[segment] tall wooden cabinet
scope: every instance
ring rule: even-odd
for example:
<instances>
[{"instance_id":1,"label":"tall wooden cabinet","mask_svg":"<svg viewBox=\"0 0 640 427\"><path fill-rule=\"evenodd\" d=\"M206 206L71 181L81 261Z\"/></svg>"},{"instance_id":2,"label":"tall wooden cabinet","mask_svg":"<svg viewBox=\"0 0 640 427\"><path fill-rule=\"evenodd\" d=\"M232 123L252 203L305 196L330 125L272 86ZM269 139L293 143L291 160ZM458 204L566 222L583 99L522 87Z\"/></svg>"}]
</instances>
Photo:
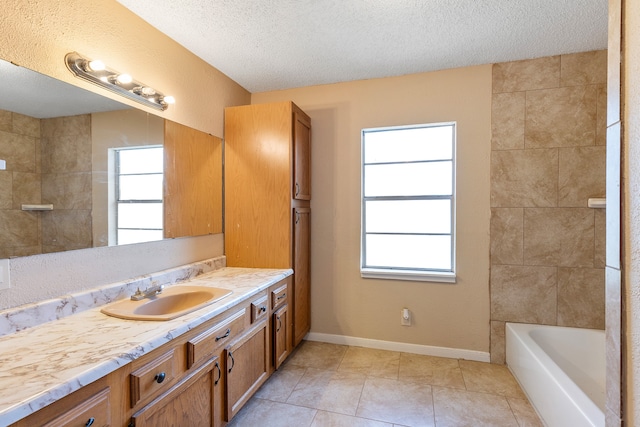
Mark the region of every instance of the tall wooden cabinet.
<instances>
[{"instance_id":1,"label":"tall wooden cabinet","mask_svg":"<svg viewBox=\"0 0 640 427\"><path fill-rule=\"evenodd\" d=\"M293 268L294 278L290 292L287 318L292 332L292 346L297 345L310 329L310 211L311 189L311 125L309 116L291 102L282 102L225 108L225 251L228 266L268 268Z\"/></svg>"}]
</instances>

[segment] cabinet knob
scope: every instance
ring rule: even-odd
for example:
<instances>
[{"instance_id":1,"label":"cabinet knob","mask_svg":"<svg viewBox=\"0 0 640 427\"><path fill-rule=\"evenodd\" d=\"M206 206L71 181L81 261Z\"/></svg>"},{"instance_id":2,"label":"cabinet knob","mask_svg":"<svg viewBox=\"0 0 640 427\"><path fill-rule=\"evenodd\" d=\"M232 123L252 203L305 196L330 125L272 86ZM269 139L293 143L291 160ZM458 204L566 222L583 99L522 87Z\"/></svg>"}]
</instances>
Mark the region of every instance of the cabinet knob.
<instances>
[{"instance_id":1,"label":"cabinet knob","mask_svg":"<svg viewBox=\"0 0 640 427\"><path fill-rule=\"evenodd\" d=\"M85 427L89 427L93 425L95 421L95 418L92 417L88 419L85 425Z\"/></svg>"},{"instance_id":2,"label":"cabinet knob","mask_svg":"<svg viewBox=\"0 0 640 427\"><path fill-rule=\"evenodd\" d=\"M154 379L158 384L162 383L165 379L166 377L166 373L164 372L162 372L158 374L157 373Z\"/></svg>"},{"instance_id":3,"label":"cabinet knob","mask_svg":"<svg viewBox=\"0 0 640 427\"><path fill-rule=\"evenodd\" d=\"M261 306L259 309L259 311L264 312L266 312L266 306Z\"/></svg>"}]
</instances>

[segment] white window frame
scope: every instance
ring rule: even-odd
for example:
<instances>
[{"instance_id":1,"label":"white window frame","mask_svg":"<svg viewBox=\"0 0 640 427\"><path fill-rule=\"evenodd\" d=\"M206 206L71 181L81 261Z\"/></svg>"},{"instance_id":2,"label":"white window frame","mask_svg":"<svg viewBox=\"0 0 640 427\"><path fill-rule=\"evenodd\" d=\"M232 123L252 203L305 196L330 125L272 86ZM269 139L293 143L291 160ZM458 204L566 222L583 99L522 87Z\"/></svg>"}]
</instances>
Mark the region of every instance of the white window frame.
<instances>
[{"instance_id":1,"label":"white window frame","mask_svg":"<svg viewBox=\"0 0 640 427\"><path fill-rule=\"evenodd\" d=\"M143 145L141 146L125 147L113 149L114 163L114 183L113 187L114 191L113 210L113 241L116 246L121 244L118 240L118 231L129 229L119 227L118 219L119 215L119 205L121 204L138 203L158 204L162 206L164 202L163 199L147 199L141 200L133 199L122 200L120 197L120 175L163 175L165 171L158 173L147 173L121 174L120 169L120 162L119 157L121 151L140 150L162 148L164 147L161 145ZM144 230L163 231L164 224L162 228L141 227L134 230ZM157 240L148 240L152 242Z\"/></svg>"},{"instance_id":2,"label":"white window frame","mask_svg":"<svg viewBox=\"0 0 640 427\"><path fill-rule=\"evenodd\" d=\"M361 134L361 254L360 267L361 277L366 278L437 282L456 283L456 164L457 126L456 122L444 122L442 123L434 123L404 126L397 126L362 129ZM438 127L451 126L453 139L451 156L452 168L451 172L452 192L451 196L439 196L426 194L418 196L369 197L365 197L365 141L367 133L385 131L403 130L419 128ZM365 265L366 257L366 201L373 200L418 200L428 200L449 199L451 203L451 226L450 230L451 246L451 270L407 268L394 266L376 267ZM401 163L418 163L416 162L397 162Z\"/></svg>"}]
</instances>

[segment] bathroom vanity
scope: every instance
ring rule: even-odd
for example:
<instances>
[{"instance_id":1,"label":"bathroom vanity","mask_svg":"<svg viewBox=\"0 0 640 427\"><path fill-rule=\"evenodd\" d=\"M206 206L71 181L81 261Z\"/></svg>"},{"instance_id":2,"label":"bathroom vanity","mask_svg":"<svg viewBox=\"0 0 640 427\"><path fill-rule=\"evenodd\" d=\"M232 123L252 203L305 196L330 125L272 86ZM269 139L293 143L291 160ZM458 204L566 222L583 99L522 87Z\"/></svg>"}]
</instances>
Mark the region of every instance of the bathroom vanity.
<instances>
[{"instance_id":1,"label":"bathroom vanity","mask_svg":"<svg viewBox=\"0 0 640 427\"><path fill-rule=\"evenodd\" d=\"M183 285L229 289L231 294L208 306L167 321L127 320L104 315L97 307L0 337L0 355L3 367L0 376L0 425L25 426L153 426L166 425L221 426L231 419L286 358L291 350L291 322L287 320L289 294L292 284L292 271L288 269L221 268L167 288Z\"/></svg>"}]
</instances>

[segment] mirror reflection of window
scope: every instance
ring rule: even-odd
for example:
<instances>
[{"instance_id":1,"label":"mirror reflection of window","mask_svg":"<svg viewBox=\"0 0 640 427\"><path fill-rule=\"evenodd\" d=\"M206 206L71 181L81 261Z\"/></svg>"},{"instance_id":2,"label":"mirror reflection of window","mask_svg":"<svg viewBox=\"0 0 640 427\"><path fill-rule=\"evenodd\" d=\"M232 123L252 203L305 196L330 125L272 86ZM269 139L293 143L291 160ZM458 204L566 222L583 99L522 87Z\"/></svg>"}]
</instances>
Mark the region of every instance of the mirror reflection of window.
<instances>
[{"instance_id":1,"label":"mirror reflection of window","mask_svg":"<svg viewBox=\"0 0 640 427\"><path fill-rule=\"evenodd\" d=\"M144 146L142 147L129 147L115 150L115 202L112 206L115 211L115 229L116 245L146 242L163 239L163 146Z\"/></svg>"}]
</instances>

